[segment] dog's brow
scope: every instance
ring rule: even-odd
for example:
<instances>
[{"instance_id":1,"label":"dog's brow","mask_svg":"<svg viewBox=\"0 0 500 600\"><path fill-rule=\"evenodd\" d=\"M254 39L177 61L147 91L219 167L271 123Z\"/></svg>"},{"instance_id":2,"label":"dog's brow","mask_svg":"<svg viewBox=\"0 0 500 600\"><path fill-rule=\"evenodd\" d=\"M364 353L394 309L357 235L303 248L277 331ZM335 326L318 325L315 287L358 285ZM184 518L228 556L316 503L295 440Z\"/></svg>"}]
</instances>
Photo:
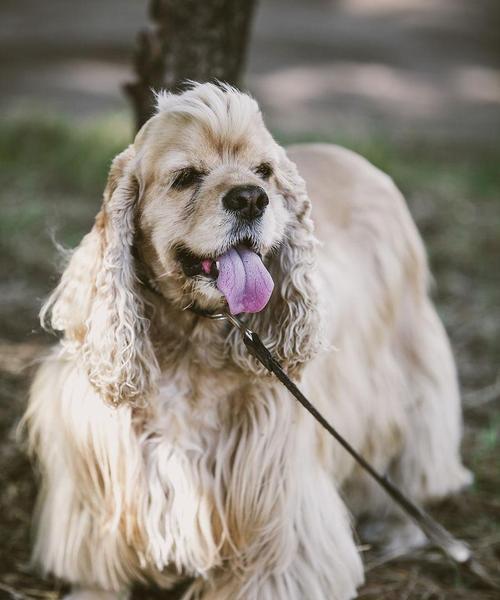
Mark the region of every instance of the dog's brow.
<instances>
[{"instance_id":1,"label":"dog's brow","mask_svg":"<svg viewBox=\"0 0 500 600\"><path fill-rule=\"evenodd\" d=\"M188 159L183 159L185 160L180 160L172 161L172 162L168 164L168 169L170 172L174 172L189 168L198 168L198 165L194 164L193 161L189 161Z\"/></svg>"}]
</instances>

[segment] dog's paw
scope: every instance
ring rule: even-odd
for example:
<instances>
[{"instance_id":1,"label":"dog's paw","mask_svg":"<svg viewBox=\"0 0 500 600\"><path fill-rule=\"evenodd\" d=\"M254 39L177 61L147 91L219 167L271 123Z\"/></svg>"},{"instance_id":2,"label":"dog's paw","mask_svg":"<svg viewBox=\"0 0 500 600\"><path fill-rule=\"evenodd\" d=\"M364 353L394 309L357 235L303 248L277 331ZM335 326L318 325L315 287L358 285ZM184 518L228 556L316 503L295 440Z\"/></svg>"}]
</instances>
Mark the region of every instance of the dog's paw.
<instances>
[{"instance_id":1,"label":"dog's paw","mask_svg":"<svg viewBox=\"0 0 500 600\"><path fill-rule=\"evenodd\" d=\"M425 546L428 542L427 538L420 528L408 519L404 517L393 515L390 517L374 519L364 523L359 527L358 532L362 540L372 546L374 553L379 561L385 562L405 555Z\"/></svg>"}]
</instances>

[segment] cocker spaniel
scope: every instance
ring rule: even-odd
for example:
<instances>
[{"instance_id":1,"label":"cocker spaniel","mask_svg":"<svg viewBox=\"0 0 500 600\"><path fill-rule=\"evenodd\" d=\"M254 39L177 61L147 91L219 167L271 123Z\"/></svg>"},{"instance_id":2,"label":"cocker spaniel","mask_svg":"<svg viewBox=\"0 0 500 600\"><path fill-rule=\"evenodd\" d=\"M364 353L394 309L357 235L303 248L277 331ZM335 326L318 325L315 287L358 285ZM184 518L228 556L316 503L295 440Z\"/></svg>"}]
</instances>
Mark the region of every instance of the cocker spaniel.
<instances>
[{"instance_id":1,"label":"cocker spaniel","mask_svg":"<svg viewBox=\"0 0 500 600\"><path fill-rule=\"evenodd\" d=\"M60 343L39 369L32 386L27 416L30 444L43 474L33 558L43 569L71 583L75 600L123 598L134 582L153 582L166 588L188 579L184 600L344 600L355 597L364 574L349 515L372 524L366 529L392 547L419 541L389 500L274 379L248 355L235 329L205 316L225 309L243 316L322 412L367 459L421 503L459 490L471 477L460 461L461 414L454 363L446 335L428 295L429 274L423 245L403 199L391 179L353 152L325 143L281 148L266 129L255 100L226 85L202 84L178 94L159 93L156 114L145 124L131 145L113 160L101 210L93 227L73 253L59 283L42 310L42 322L63 334Z\"/></svg>"}]
</instances>

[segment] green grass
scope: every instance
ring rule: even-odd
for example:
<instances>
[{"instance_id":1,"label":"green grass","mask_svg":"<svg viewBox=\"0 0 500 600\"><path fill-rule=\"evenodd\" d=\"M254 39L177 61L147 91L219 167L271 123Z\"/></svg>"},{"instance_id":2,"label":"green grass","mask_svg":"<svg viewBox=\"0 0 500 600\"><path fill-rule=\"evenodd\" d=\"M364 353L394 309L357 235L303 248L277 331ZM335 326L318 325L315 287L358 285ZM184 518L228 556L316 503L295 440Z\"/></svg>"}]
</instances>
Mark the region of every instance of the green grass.
<instances>
[{"instance_id":1,"label":"green grass","mask_svg":"<svg viewBox=\"0 0 500 600\"><path fill-rule=\"evenodd\" d=\"M77 193L100 193L111 158L129 143L131 134L126 118L122 116L104 118L81 124L75 125L66 120L54 117L28 116L0 122L0 159L2 179L14 186L29 187L36 185L37 189L42 192Z\"/></svg>"},{"instance_id":2,"label":"green grass","mask_svg":"<svg viewBox=\"0 0 500 600\"><path fill-rule=\"evenodd\" d=\"M28 268L32 266L29 257L25 257L23 247L27 239L37 250L36 254L31 252L32 262L37 267L42 267L54 248L49 238L55 230L58 239L69 246L77 244L88 225L99 204L110 161L127 143L130 136L125 118L109 118L83 125L75 126L61 119L35 116L31 116L0 123L0 203L2 207L2 218L0 224L0 233L2 237L2 251L11 257L20 253Z\"/></svg>"}]
</instances>

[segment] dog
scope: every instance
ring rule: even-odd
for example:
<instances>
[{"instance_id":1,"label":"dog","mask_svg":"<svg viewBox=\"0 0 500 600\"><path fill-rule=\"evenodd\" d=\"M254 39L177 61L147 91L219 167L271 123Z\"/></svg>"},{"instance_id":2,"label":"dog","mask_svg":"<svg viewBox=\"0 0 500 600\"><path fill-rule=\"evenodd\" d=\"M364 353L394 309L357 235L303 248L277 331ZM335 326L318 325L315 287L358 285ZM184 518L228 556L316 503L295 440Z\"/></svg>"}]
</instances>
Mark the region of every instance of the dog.
<instances>
[{"instance_id":1,"label":"dog","mask_svg":"<svg viewBox=\"0 0 500 600\"><path fill-rule=\"evenodd\" d=\"M30 447L42 471L33 559L44 571L72 583L72 600L123 599L133 584L151 582L167 589L186 581L183 600L346 600L355 597L365 575L353 530L354 520L370 524L366 530L392 550L420 543L419 535L356 464L247 352L238 333L229 323L208 318L224 310L238 315L258 333L288 373L357 450L417 502L428 502L456 492L471 481L459 455L462 421L456 373L448 339L428 295L429 273L424 247L403 198L391 179L354 152L329 144L296 145L285 150L270 136L254 99L225 84L195 84L180 94L158 93L156 113L112 164L102 205L92 229L73 252L60 281L41 311L42 324L62 333L60 343L40 366L32 385L26 417Z\"/></svg>"}]
</instances>

